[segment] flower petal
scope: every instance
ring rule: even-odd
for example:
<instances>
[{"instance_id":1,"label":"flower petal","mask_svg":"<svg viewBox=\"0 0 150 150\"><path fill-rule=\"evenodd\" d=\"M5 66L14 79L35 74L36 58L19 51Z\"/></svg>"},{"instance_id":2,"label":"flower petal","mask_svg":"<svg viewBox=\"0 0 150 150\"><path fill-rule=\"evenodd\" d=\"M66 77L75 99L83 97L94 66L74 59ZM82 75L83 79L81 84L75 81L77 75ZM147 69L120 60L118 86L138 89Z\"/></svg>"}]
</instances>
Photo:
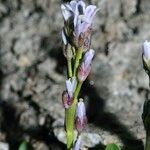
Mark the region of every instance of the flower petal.
<instances>
[{"instance_id":1,"label":"flower petal","mask_svg":"<svg viewBox=\"0 0 150 150\"><path fill-rule=\"evenodd\" d=\"M67 41L66 36L64 32L64 30L62 30L62 39L64 44L67 45Z\"/></svg>"},{"instance_id":2,"label":"flower petal","mask_svg":"<svg viewBox=\"0 0 150 150\"><path fill-rule=\"evenodd\" d=\"M84 57L84 61L87 66L90 65L95 53L96 52L92 49L91 49L85 53Z\"/></svg>"},{"instance_id":3,"label":"flower petal","mask_svg":"<svg viewBox=\"0 0 150 150\"><path fill-rule=\"evenodd\" d=\"M97 11L95 11L97 7L94 5L91 5L87 6L87 7L85 11L85 15L87 20L87 22L92 23L93 18Z\"/></svg>"},{"instance_id":4,"label":"flower petal","mask_svg":"<svg viewBox=\"0 0 150 150\"><path fill-rule=\"evenodd\" d=\"M72 10L74 13L76 8L77 2L75 0L72 0L70 3L70 5L72 9Z\"/></svg>"},{"instance_id":5,"label":"flower petal","mask_svg":"<svg viewBox=\"0 0 150 150\"><path fill-rule=\"evenodd\" d=\"M72 14L68 8L64 5L62 3L61 7L62 13L65 21L66 21L70 18Z\"/></svg>"},{"instance_id":6,"label":"flower petal","mask_svg":"<svg viewBox=\"0 0 150 150\"><path fill-rule=\"evenodd\" d=\"M143 54L143 55L146 59L150 59L150 42L146 41L145 41L143 45L143 50L142 48Z\"/></svg>"}]
</instances>

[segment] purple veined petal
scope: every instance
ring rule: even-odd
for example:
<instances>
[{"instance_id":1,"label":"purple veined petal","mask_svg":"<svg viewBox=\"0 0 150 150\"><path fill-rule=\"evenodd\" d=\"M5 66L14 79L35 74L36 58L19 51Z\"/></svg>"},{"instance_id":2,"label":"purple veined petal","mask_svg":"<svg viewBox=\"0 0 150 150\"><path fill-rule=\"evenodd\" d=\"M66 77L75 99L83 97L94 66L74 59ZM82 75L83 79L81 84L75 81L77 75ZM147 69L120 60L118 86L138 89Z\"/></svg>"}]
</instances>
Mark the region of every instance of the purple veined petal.
<instances>
[{"instance_id":1,"label":"purple veined petal","mask_svg":"<svg viewBox=\"0 0 150 150\"><path fill-rule=\"evenodd\" d=\"M74 13L76 8L77 2L75 0L72 0L70 3L70 5L72 9L72 10Z\"/></svg>"},{"instance_id":2,"label":"purple veined petal","mask_svg":"<svg viewBox=\"0 0 150 150\"><path fill-rule=\"evenodd\" d=\"M80 99L77 105L76 115L80 118L84 118L82 117L86 116L86 110L85 105L83 101L83 99Z\"/></svg>"},{"instance_id":3,"label":"purple veined petal","mask_svg":"<svg viewBox=\"0 0 150 150\"><path fill-rule=\"evenodd\" d=\"M82 140L81 136L79 136L76 141L74 145L73 150L80 150L81 148Z\"/></svg>"},{"instance_id":4,"label":"purple veined petal","mask_svg":"<svg viewBox=\"0 0 150 150\"><path fill-rule=\"evenodd\" d=\"M67 45L67 40L63 29L62 32L62 39L64 44Z\"/></svg>"},{"instance_id":5,"label":"purple veined petal","mask_svg":"<svg viewBox=\"0 0 150 150\"><path fill-rule=\"evenodd\" d=\"M89 23L84 21L83 23L82 21L82 25L80 27L81 32L84 33L88 30L87 29L92 25L90 24Z\"/></svg>"},{"instance_id":6,"label":"purple veined petal","mask_svg":"<svg viewBox=\"0 0 150 150\"><path fill-rule=\"evenodd\" d=\"M78 74L77 77L78 75L78 79L80 82L84 82L89 74L91 70L91 64L89 65L85 64L85 62L82 62L82 63L79 68L78 70Z\"/></svg>"},{"instance_id":7,"label":"purple veined petal","mask_svg":"<svg viewBox=\"0 0 150 150\"><path fill-rule=\"evenodd\" d=\"M78 27L77 26L78 19L78 15L74 14L74 28Z\"/></svg>"},{"instance_id":8,"label":"purple veined petal","mask_svg":"<svg viewBox=\"0 0 150 150\"><path fill-rule=\"evenodd\" d=\"M87 22L91 23L93 19L93 18L96 13L95 11L97 7L94 5L91 5L87 6L87 7L85 11L85 15L87 19Z\"/></svg>"},{"instance_id":9,"label":"purple veined petal","mask_svg":"<svg viewBox=\"0 0 150 150\"><path fill-rule=\"evenodd\" d=\"M78 9L78 5L76 5L74 13L74 27L78 26L77 25L78 17L79 13Z\"/></svg>"},{"instance_id":10,"label":"purple veined petal","mask_svg":"<svg viewBox=\"0 0 150 150\"><path fill-rule=\"evenodd\" d=\"M71 11L73 11L71 5L69 4L65 4L66 8Z\"/></svg>"},{"instance_id":11,"label":"purple veined petal","mask_svg":"<svg viewBox=\"0 0 150 150\"><path fill-rule=\"evenodd\" d=\"M76 26L74 26L74 35L78 38L80 34L82 31L82 25L81 27L82 23L81 19L77 19L76 22L77 20Z\"/></svg>"},{"instance_id":12,"label":"purple veined petal","mask_svg":"<svg viewBox=\"0 0 150 150\"><path fill-rule=\"evenodd\" d=\"M83 100L84 99L79 99L79 101L77 105L76 116L75 122L75 126L78 132L81 133L82 131L86 126L87 122L86 111L85 106Z\"/></svg>"},{"instance_id":13,"label":"purple veined petal","mask_svg":"<svg viewBox=\"0 0 150 150\"><path fill-rule=\"evenodd\" d=\"M77 83L76 78L68 78L70 79L66 80L66 88L68 93L70 97L73 97L73 94L75 90Z\"/></svg>"},{"instance_id":14,"label":"purple veined petal","mask_svg":"<svg viewBox=\"0 0 150 150\"><path fill-rule=\"evenodd\" d=\"M62 3L61 7L62 13L65 21L67 21L72 15L72 14L68 8L64 5Z\"/></svg>"},{"instance_id":15,"label":"purple veined petal","mask_svg":"<svg viewBox=\"0 0 150 150\"><path fill-rule=\"evenodd\" d=\"M66 80L66 88L70 97L72 97L73 96L72 87L71 79L67 79L69 80Z\"/></svg>"},{"instance_id":16,"label":"purple veined petal","mask_svg":"<svg viewBox=\"0 0 150 150\"><path fill-rule=\"evenodd\" d=\"M146 41L143 43L142 51L143 55L146 59L150 59L150 42Z\"/></svg>"},{"instance_id":17,"label":"purple veined petal","mask_svg":"<svg viewBox=\"0 0 150 150\"><path fill-rule=\"evenodd\" d=\"M91 49L85 53L84 57L84 61L86 65L90 65L93 58L95 54L95 51L92 49Z\"/></svg>"},{"instance_id":18,"label":"purple veined petal","mask_svg":"<svg viewBox=\"0 0 150 150\"><path fill-rule=\"evenodd\" d=\"M91 25L88 21L87 23L87 19L85 15L79 15L78 18L77 23L75 28L75 32L78 34L76 34L78 38L80 34L86 32L87 30Z\"/></svg>"}]
</instances>

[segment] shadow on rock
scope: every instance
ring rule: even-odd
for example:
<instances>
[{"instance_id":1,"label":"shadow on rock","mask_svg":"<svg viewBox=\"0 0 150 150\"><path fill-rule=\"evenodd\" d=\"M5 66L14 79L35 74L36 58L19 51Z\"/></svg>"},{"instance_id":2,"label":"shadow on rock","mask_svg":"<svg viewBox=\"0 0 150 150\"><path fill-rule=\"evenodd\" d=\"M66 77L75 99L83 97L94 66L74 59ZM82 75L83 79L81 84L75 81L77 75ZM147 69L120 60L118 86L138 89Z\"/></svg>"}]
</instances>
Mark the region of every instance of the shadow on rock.
<instances>
[{"instance_id":1,"label":"shadow on rock","mask_svg":"<svg viewBox=\"0 0 150 150\"><path fill-rule=\"evenodd\" d=\"M128 129L125 125L123 125L115 115L105 110L105 103L106 101L100 97L100 95L97 90L96 87L90 85L89 82L90 81L86 81L83 86L81 95L83 96L87 95L89 98L88 107L87 109L88 121L93 124L97 127L101 128L113 134L116 134L121 140L123 144L123 149L126 150L144 150L143 142L135 137ZM59 50L52 50L50 53L50 57L56 59L57 63L56 71L62 74L64 69L66 65L66 61L64 57L63 56L62 51L59 47ZM92 148L89 150L104 149L105 146L101 143Z\"/></svg>"},{"instance_id":2,"label":"shadow on rock","mask_svg":"<svg viewBox=\"0 0 150 150\"><path fill-rule=\"evenodd\" d=\"M1 125L1 131L5 133L6 133L6 140L9 144L10 148L10 150L18 149L18 147L21 141L24 140L25 135L30 137L30 139L36 139L36 141L41 141L47 145L49 149L63 150L65 150L65 145L57 140L57 139L54 134L52 129L51 128L51 123L53 123L48 120L51 120L52 122L52 118L49 116L47 116L46 120L48 121L42 126L31 127L26 129L19 125L20 113L18 116L16 110L17 110L13 104L1 101L0 102L0 109L2 112Z\"/></svg>"},{"instance_id":3,"label":"shadow on rock","mask_svg":"<svg viewBox=\"0 0 150 150\"><path fill-rule=\"evenodd\" d=\"M123 149L128 150L143 150L144 148L142 141L137 139L134 135L130 133L130 132L125 125L123 125L115 115L109 112L108 113L106 109L105 111L105 100L100 97L98 92L97 89L89 84L89 81L88 81L84 84L83 88L82 95L88 95L89 99L89 101L87 111L88 121L98 127L108 131L113 134L116 134L121 140L124 146ZM90 148L90 150L94 150L99 149L104 147L102 146L104 145L100 144L92 148Z\"/></svg>"}]
</instances>

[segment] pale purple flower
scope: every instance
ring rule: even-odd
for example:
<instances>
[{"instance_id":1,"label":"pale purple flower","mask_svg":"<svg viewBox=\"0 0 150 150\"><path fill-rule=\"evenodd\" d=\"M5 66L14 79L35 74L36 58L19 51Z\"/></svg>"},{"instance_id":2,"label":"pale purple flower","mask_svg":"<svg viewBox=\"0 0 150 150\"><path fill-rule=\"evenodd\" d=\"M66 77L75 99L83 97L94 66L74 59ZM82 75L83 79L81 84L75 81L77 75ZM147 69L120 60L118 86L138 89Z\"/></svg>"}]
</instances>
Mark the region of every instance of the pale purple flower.
<instances>
[{"instance_id":1,"label":"pale purple flower","mask_svg":"<svg viewBox=\"0 0 150 150\"><path fill-rule=\"evenodd\" d=\"M92 49L91 49L85 53L84 57L84 61L86 65L90 65L95 54L95 51Z\"/></svg>"},{"instance_id":2,"label":"pale purple flower","mask_svg":"<svg viewBox=\"0 0 150 150\"><path fill-rule=\"evenodd\" d=\"M78 78L80 82L86 81L85 80L89 74L91 70L91 63L95 53L96 52L92 49L90 49L90 50L86 52L84 56L83 61L79 67L78 72Z\"/></svg>"},{"instance_id":3,"label":"pale purple flower","mask_svg":"<svg viewBox=\"0 0 150 150\"><path fill-rule=\"evenodd\" d=\"M148 60L149 58L150 60L150 42L146 41L143 43L142 51L143 55L144 58Z\"/></svg>"},{"instance_id":4,"label":"pale purple flower","mask_svg":"<svg viewBox=\"0 0 150 150\"><path fill-rule=\"evenodd\" d=\"M81 132L85 127L87 123L86 110L85 105L82 99L81 98L77 105L76 114L75 126L78 132Z\"/></svg>"},{"instance_id":5,"label":"pale purple flower","mask_svg":"<svg viewBox=\"0 0 150 150\"><path fill-rule=\"evenodd\" d=\"M75 77L71 78L70 77L67 81L66 79L66 88L68 93L71 98L72 98L75 90L76 89L77 81Z\"/></svg>"},{"instance_id":6,"label":"pale purple flower","mask_svg":"<svg viewBox=\"0 0 150 150\"><path fill-rule=\"evenodd\" d=\"M81 136L79 136L76 141L74 145L73 150L80 150L82 142Z\"/></svg>"},{"instance_id":7,"label":"pale purple flower","mask_svg":"<svg viewBox=\"0 0 150 150\"><path fill-rule=\"evenodd\" d=\"M79 13L75 13L79 15L75 17L77 18L75 22L74 20L74 33L76 37L76 38L80 38L79 37L81 33L85 33L87 32L90 27L91 29L92 22L95 15L97 11L97 7L94 5L90 5L85 8L85 5L83 1L82 0L82 4L81 1L80 1L77 6L78 7L77 10L79 11L81 8L82 12L83 13L77 12Z\"/></svg>"},{"instance_id":8,"label":"pale purple flower","mask_svg":"<svg viewBox=\"0 0 150 150\"><path fill-rule=\"evenodd\" d=\"M68 109L71 105L73 102L73 98L70 97L67 91L64 91L62 94L62 102L65 109Z\"/></svg>"},{"instance_id":9,"label":"pale purple flower","mask_svg":"<svg viewBox=\"0 0 150 150\"><path fill-rule=\"evenodd\" d=\"M65 22L65 28L68 29L64 31L68 33L66 34L69 38L72 43L75 44L76 47L83 47L86 51L90 46L90 42L92 27L92 22L95 15L98 10L96 6L94 5L92 5L86 6L84 1L80 0L78 1L72 0L70 3L64 4L61 5L62 12Z\"/></svg>"}]
</instances>

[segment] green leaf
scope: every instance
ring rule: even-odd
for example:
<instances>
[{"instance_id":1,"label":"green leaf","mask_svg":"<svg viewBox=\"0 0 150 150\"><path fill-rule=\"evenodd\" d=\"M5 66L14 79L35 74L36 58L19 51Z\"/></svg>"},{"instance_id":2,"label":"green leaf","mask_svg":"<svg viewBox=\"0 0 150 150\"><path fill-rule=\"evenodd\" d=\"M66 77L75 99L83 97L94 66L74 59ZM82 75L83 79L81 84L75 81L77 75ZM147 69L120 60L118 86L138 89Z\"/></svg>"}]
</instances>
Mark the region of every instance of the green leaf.
<instances>
[{"instance_id":1,"label":"green leaf","mask_svg":"<svg viewBox=\"0 0 150 150\"><path fill-rule=\"evenodd\" d=\"M32 146L27 142L25 141L23 141L20 145L18 149L19 150L33 150Z\"/></svg>"},{"instance_id":2,"label":"green leaf","mask_svg":"<svg viewBox=\"0 0 150 150\"><path fill-rule=\"evenodd\" d=\"M121 150L120 147L115 144L108 144L105 149L106 150Z\"/></svg>"},{"instance_id":3,"label":"green leaf","mask_svg":"<svg viewBox=\"0 0 150 150\"><path fill-rule=\"evenodd\" d=\"M28 145L26 141L23 141L20 145L18 150L27 150L28 149Z\"/></svg>"}]
</instances>

